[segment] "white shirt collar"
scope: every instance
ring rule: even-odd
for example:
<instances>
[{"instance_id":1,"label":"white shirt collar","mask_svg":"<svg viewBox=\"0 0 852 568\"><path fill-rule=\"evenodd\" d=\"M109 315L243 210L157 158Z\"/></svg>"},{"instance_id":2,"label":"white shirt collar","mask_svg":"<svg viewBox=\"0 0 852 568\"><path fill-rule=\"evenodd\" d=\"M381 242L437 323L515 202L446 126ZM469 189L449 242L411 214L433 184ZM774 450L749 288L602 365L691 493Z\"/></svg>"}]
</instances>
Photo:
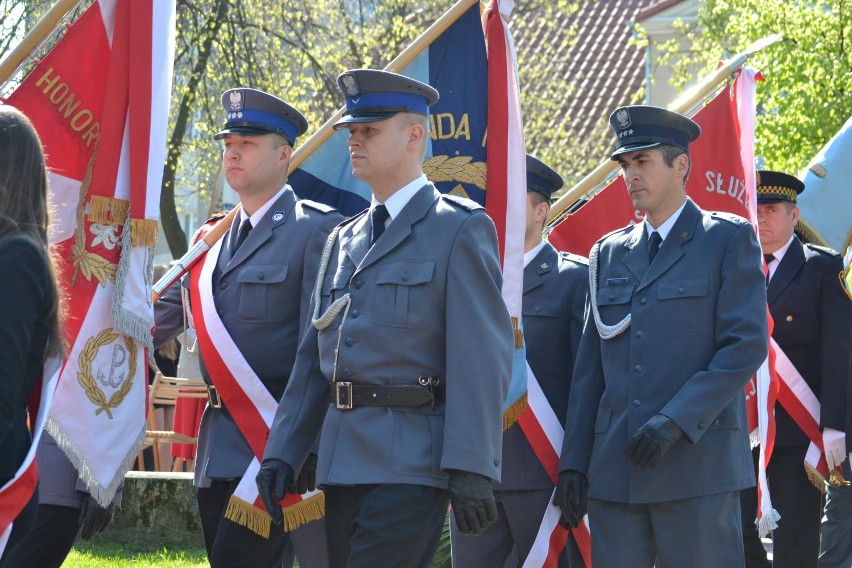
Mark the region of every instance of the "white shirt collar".
<instances>
[{"instance_id":1,"label":"white shirt collar","mask_svg":"<svg viewBox=\"0 0 852 568\"><path fill-rule=\"evenodd\" d=\"M546 243L545 241L541 241L538 245L529 251L524 254L524 268L526 268L529 264L539 253L544 247Z\"/></svg>"},{"instance_id":2,"label":"white shirt collar","mask_svg":"<svg viewBox=\"0 0 852 568\"><path fill-rule=\"evenodd\" d=\"M389 213L389 220L385 223L386 227L397 217L405 206L417 192L421 188L429 182L424 173L420 176L404 186L391 195L384 203ZM371 208L381 203L373 196L371 204Z\"/></svg>"},{"instance_id":3,"label":"white shirt collar","mask_svg":"<svg viewBox=\"0 0 852 568\"><path fill-rule=\"evenodd\" d=\"M251 221L252 228L257 227L260 222L275 202L282 196L285 191L293 189L286 183L278 192L249 217ZM239 226L248 215L244 209L240 209L240 219L238 225Z\"/></svg>"},{"instance_id":4,"label":"white shirt collar","mask_svg":"<svg viewBox=\"0 0 852 568\"><path fill-rule=\"evenodd\" d=\"M787 243L773 253L774 258L771 262L767 264L768 277L771 281L771 279L780 263L781 260L787 252L793 241L795 234L793 234L787 242Z\"/></svg>"},{"instance_id":5,"label":"white shirt collar","mask_svg":"<svg viewBox=\"0 0 852 568\"><path fill-rule=\"evenodd\" d=\"M647 218L644 222L647 235L648 236L655 231L659 233L663 241L664 241L679 217L686 204L686 199L678 210L674 212L671 216L656 229L655 229L648 223Z\"/></svg>"}]
</instances>

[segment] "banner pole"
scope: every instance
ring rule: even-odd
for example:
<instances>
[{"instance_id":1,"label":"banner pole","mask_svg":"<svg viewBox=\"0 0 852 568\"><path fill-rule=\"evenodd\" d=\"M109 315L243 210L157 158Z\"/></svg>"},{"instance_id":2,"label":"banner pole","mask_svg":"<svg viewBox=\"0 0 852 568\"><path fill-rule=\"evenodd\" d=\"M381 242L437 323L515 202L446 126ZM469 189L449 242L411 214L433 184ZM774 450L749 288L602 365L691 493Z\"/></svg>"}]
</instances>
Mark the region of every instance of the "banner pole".
<instances>
[{"instance_id":1,"label":"banner pole","mask_svg":"<svg viewBox=\"0 0 852 568\"><path fill-rule=\"evenodd\" d=\"M82 0L58 0L14 49L10 51L0 63L0 85L5 84L22 63L50 34L70 11L79 4Z\"/></svg>"},{"instance_id":2,"label":"banner pole","mask_svg":"<svg viewBox=\"0 0 852 568\"><path fill-rule=\"evenodd\" d=\"M683 113L694 107L697 103L714 91L718 86L743 66L754 53L782 39L781 34L771 34L751 44L741 53L736 55L730 59L722 62L716 70L708 75L697 84L685 92L669 105L670 110ZM594 188L617 169L617 163L607 159L600 164L590 173L564 194L552 205L545 225L550 227L558 218L578 200Z\"/></svg>"},{"instance_id":3,"label":"banner pole","mask_svg":"<svg viewBox=\"0 0 852 568\"><path fill-rule=\"evenodd\" d=\"M438 37L479 0L459 0L445 13L422 33L383 69L387 71L400 72L419 55ZM289 171L292 172L334 133L332 126L344 115L345 107L340 109L314 133L294 151L291 157Z\"/></svg>"}]
</instances>

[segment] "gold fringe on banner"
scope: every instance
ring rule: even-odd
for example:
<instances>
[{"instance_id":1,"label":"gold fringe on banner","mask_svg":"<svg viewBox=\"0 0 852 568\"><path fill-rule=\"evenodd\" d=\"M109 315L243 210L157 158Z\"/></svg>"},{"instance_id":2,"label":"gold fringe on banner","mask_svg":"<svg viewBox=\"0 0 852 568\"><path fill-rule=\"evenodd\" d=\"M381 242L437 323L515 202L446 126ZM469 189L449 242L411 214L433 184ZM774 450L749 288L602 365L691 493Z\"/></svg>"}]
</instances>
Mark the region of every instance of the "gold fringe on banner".
<instances>
[{"instance_id":1,"label":"gold fringe on banner","mask_svg":"<svg viewBox=\"0 0 852 568\"><path fill-rule=\"evenodd\" d=\"M290 506L283 509L284 519L284 530L290 532L309 522L323 518L325 514L325 494L321 492Z\"/></svg>"},{"instance_id":2,"label":"gold fringe on banner","mask_svg":"<svg viewBox=\"0 0 852 568\"><path fill-rule=\"evenodd\" d=\"M826 494L825 479L821 473L816 469L809 464L810 463L805 462L804 465L806 472L807 477L814 487L823 494Z\"/></svg>"},{"instance_id":3,"label":"gold fringe on banner","mask_svg":"<svg viewBox=\"0 0 852 568\"><path fill-rule=\"evenodd\" d=\"M130 223L131 233L131 247L145 246L150 247L155 246L159 235L159 225L157 220L147 219L131 219Z\"/></svg>"},{"instance_id":4,"label":"gold fringe on banner","mask_svg":"<svg viewBox=\"0 0 852 568\"><path fill-rule=\"evenodd\" d=\"M513 327L515 343L515 349L520 349L524 347L523 334L522 330L520 328L519 321L519 317L511 317Z\"/></svg>"},{"instance_id":5,"label":"gold fringe on banner","mask_svg":"<svg viewBox=\"0 0 852 568\"><path fill-rule=\"evenodd\" d=\"M511 404L507 409L503 411L503 429L504 431L508 429L517 422L518 418L526 409L528 405L528 395L526 391L524 394Z\"/></svg>"},{"instance_id":6,"label":"gold fringe on banner","mask_svg":"<svg viewBox=\"0 0 852 568\"><path fill-rule=\"evenodd\" d=\"M88 216L88 220L93 223L104 224L123 225L127 219L129 208L129 201L102 196L92 196L90 203L90 210Z\"/></svg>"},{"instance_id":7,"label":"gold fringe on banner","mask_svg":"<svg viewBox=\"0 0 852 568\"><path fill-rule=\"evenodd\" d=\"M236 496L232 495L227 506L224 517L240 525L265 538L269 538L271 524L272 520L268 513L257 508Z\"/></svg>"}]
</instances>

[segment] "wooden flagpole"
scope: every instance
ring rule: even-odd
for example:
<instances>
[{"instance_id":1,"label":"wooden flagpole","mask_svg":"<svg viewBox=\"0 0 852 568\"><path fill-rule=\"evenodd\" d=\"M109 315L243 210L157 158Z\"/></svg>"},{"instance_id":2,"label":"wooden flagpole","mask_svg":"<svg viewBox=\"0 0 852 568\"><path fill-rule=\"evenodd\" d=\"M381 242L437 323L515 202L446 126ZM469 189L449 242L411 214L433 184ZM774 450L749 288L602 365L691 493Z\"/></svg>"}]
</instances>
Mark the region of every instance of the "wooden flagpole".
<instances>
[{"instance_id":1,"label":"wooden flagpole","mask_svg":"<svg viewBox=\"0 0 852 568\"><path fill-rule=\"evenodd\" d=\"M452 7L422 33L383 69L387 71L400 72L419 55L439 36L479 0L458 0ZM333 134L333 124L342 118L345 108L340 109L303 143L292 154L290 162L290 172L292 172Z\"/></svg>"},{"instance_id":2,"label":"wooden flagpole","mask_svg":"<svg viewBox=\"0 0 852 568\"><path fill-rule=\"evenodd\" d=\"M753 54L783 38L780 34L773 34L757 41L748 46L743 52L725 61L712 73L707 76L669 105L670 109L676 112L683 113L694 107L697 103L709 95L723 82L744 65ZM546 222L547 226L555 225L555 221L580 198L596 187L606 178L618 168L617 163L607 159L599 165L590 173L558 199L552 206Z\"/></svg>"},{"instance_id":3,"label":"wooden flagpole","mask_svg":"<svg viewBox=\"0 0 852 568\"><path fill-rule=\"evenodd\" d=\"M58 0L42 18L23 39L0 63L0 85L5 84L28 56L45 40L67 14L81 2L81 0Z\"/></svg>"}]
</instances>

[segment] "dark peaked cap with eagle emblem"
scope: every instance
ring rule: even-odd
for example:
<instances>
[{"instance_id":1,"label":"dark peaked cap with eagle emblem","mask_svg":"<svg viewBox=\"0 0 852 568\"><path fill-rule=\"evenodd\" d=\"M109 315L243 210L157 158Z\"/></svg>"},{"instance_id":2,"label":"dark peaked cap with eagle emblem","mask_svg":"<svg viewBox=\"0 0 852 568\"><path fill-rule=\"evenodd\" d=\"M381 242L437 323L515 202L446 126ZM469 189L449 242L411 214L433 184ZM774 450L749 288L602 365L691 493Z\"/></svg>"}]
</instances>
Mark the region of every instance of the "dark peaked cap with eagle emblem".
<instances>
[{"instance_id":1,"label":"dark peaked cap with eagle emblem","mask_svg":"<svg viewBox=\"0 0 852 568\"><path fill-rule=\"evenodd\" d=\"M439 94L437 90L426 84L411 78L391 72L368 69L356 69L343 72L337 80L340 89L346 98L346 110L343 118L334 124L334 129L340 130L350 123L360 123L375 122L387 119L401 112L407 112L428 115L428 108L438 100Z\"/></svg>"},{"instance_id":2,"label":"dark peaked cap with eagle emblem","mask_svg":"<svg viewBox=\"0 0 852 568\"><path fill-rule=\"evenodd\" d=\"M609 116L609 122L617 137L616 148L610 159L617 161L620 154L657 147L661 145L671 145L688 152L688 144L698 138L701 132L700 126L690 119L678 113L660 107L640 105L619 107Z\"/></svg>"},{"instance_id":3,"label":"dark peaked cap with eagle emblem","mask_svg":"<svg viewBox=\"0 0 852 568\"><path fill-rule=\"evenodd\" d=\"M260 135L274 133L282 135L293 145L297 137L308 130L308 123L305 117L297 110L279 98L259 90L248 88L236 88L225 91L222 96L222 104L227 114L227 121L222 130L214 135L214 139L220 140L227 134L250 135Z\"/></svg>"}]
</instances>

